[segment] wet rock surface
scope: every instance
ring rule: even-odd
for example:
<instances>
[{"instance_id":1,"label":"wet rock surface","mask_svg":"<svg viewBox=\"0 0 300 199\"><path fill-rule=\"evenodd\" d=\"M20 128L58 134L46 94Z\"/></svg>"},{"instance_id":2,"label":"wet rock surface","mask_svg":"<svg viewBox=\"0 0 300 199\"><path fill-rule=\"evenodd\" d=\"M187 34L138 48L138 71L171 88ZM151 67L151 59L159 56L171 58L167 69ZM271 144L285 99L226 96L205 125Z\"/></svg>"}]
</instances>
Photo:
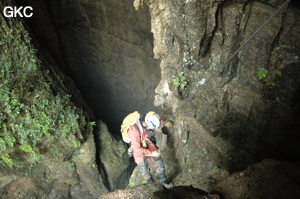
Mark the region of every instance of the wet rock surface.
<instances>
[{"instance_id":1,"label":"wet rock surface","mask_svg":"<svg viewBox=\"0 0 300 199\"><path fill-rule=\"evenodd\" d=\"M104 174L107 178L107 183L110 191L112 191L126 187L126 184L128 184L129 172L127 170L130 164L129 158L127 152L127 146L122 140L118 140L114 138L108 130L106 124L100 120L98 123L99 130L97 136L96 142L98 143L98 148L97 148L99 152L98 157L103 167Z\"/></svg>"},{"instance_id":2,"label":"wet rock surface","mask_svg":"<svg viewBox=\"0 0 300 199\"><path fill-rule=\"evenodd\" d=\"M101 195L108 192L108 190L105 185L105 182L98 171L95 159L95 148L93 136L90 136L86 142L78 151L75 151L70 160L54 159L45 159L37 164L26 168L14 170L7 168L1 168L0 177L0 198L6 199L39 198L55 199L60 198L97 198Z\"/></svg>"},{"instance_id":3,"label":"wet rock surface","mask_svg":"<svg viewBox=\"0 0 300 199\"><path fill-rule=\"evenodd\" d=\"M257 163L248 167L243 171L236 173L232 174L227 178L222 181L217 183L216 188L223 193L225 199L234 198L238 199L243 198L297 198L300 192L299 189L300 184L298 179L300 174L299 170L300 166L299 164L293 164L286 162L281 162L276 160L266 159L259 163Z\"/></svg>"},{"instance_id":4,"label":"wet rock surface","mask_svg":"<svg viewBox=\"0 0 300 199\"><path fill-rule=\"evenodd\" d=\"M285 157L292 157L299 153L293 138L289 140L287 146L283 146L282 140L290 139L285 134L286 126L294 126L290 130L292 137L299 139L295 130L300 128L294 117L287 119L287 115L299 115L299 107L294 101L299 98L298 79L290 77L291 84L284 84L286 78L292 74L299 77L299 72L295 63L299 63L299 53L297 49L300 43L295 40L298 33L299 22L296 18L299 14L299 10L290 6L283 14L274 18L271 23L240 52L237 57L204 87L179 113L197 119L198 123L205 128L211 136L221 138L228 141L238 149L244 150L253 157L258 159L266 156L284 158L279 150L275 150L277 146L283 147L285 151ZM176 111L177 107L188 99L204 81L208 79L243 42L276 11L276 7L284 1L272 2L271 6L257 2L240 2L234 5L227 1L218 1L214 2L206 1L173 1L171 2L150 2L149 6L152 14L152 30L154 34L154 49L155 57L161 58L162 79L156 90L155 104L165 106L166 116ZM179 89L172 83L180 71L184 73L188 86L184 89ZM266 68L270 73L266 79L260 81L257 76L259 68ZM289 95L281 95L282 91L293 90ZM282 111L284 107L295 107L295 109L284 109L289 112ZM291 47L289 51L284 50L286 45ZM290 87L294 84L294 90ZM292 150L288 150L291 146Z\"/></svg>"},{"instance_id":5,"label":"wet rock surface","mask_svg":"<svg viewBox=\"0 0 300 199\"><path fill-rule=\"evenodd\" d=\"M35 36L42 50L76 80L74 86L74 98L81 96L75 87L80 88L88 103L94 104L93 109L98 112L97 118L108 117L114 120L107 124L116 131L110 132L102 121L97 122L96 138L90 132L85 134L84 144L65 159L54 160L49 159L35 166L18 173L9 169L3 169L0 173L0 194L2 198L174 198L206 198L242 199L247 198L298 198L299 194L299 116L299 46L299 5L294 2L278 16L253 40L238 55L221 73L217 75L171 119L173 125L162 134L157 134L157 139L165 165L167 179L175 185L174 189L166 190L157 184L145 185L139 171L135 169L132 174L125 169L130 165L126 152L127 146L112 135L118 132L121 119L125 116L124 112L139 108L143 110L153 109L152 100L158 109L163 108L162 118L166 119L176 111L218 68L283 2L282 0L264 1L187 0L161 1L134 1L134 6L126 1L67 1L36 2L36 18L30 22L36 27ZM268 75L263 79L257 78L260 67L268 70ZM60 79L58 74L56 80L62 85L71 79ZM173 82L177 77L184 86L181 88ZM77 102L78 106L87 106L81 97ZM152 47L152 36L150 32L150 22L154 40ZM37 11L50 10L40 15ZM134 187L124 189L128 183ZM154 166L150 166L154 177ZM134 7L140 11L133 11Z\"/></svg>"},{"instance_id":6,"label":"wet rock surface","mask_svg":"<svg viewBox=\"0 0 300 199\"><path fill-rule=\"evenodd\" d=\"M124 189L126 190L120 190L101 196L101 198L106 199L114 198L119 199L123 199L127 198L132 199L140 198L157 199L179 199L183 198L190 199L220 199L219 195L213 194L208 194L207 192L188 186L175 187L171 190L167 190L162 188L161 185L155 184L144 184L146 185L141 185L134 188Z\"/></svg>"},{"instance_id":7,"label":"wet rock surface","mask_svg":"<svg viewBox=\"0 0 300 199\"><path fill-rule=\"evenodd\" d=\"M269 18L284 1L241 1L233 3L232 1L149 1L152 31L154 35L154 57L161 59L161 80L156 90L155 105L164 107L164 117L171 116L180 106L181 110L171 119L175 124L168 135L167 149L172 147L172 151L164 152L166 165L171 166L170 170L176 170L177 175L171 175L172 182L178 185L190 185L208 191L212 191L216 182L213 176L227 177L232 173L244 170L247 166L261 161L266 158L271 158L295 162L299 162L300 149L296 146L299 141L299 126L296 118L299 118L299 107L296 102L299 98L299 81L294 77L299 77L299 43L296 38L299 37L299 7L291 5L275 18L250 42L238 54L220 73L216 75L194 97L193 95L197 90L243 43L262 24ZM270 74L264 79L258 79L258 72L260 68L266 68ZM293 197L296 197L296 191L294 186L292 191L281 190L287 196L289 192L293 192ZM269 197L265 191L258 198ZM287 181L292 174L284 175ZM178 82L186 85L181 89ZM272 184L265 183L271 190ZM191 100L182 107L186 100ZM277 176L276 172L269 175ZM229 199L231 193L227 192ZM290 83L285 82L288 78Z\"/></svg>"}]
</instances>

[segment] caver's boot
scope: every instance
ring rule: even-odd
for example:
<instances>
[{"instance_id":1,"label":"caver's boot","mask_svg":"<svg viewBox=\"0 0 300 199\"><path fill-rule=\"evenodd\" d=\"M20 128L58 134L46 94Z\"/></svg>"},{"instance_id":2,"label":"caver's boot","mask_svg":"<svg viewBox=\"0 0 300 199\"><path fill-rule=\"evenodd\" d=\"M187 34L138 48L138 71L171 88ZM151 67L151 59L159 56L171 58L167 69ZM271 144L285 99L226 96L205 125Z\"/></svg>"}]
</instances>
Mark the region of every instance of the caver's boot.
<instances>
[{"instance_id":1,"label":"caver's boot","mask_svg":"<svg viewBox=\"0 0 300 199\"><path fill-rule=\"evenodd\" d=\"M159 173L157 173L157 176L159 181L166 189L170 189L173 188L173 184L171 183L167 184L169 183L166 183L166 181L165 176L163 172Z\"/></svg>"},{"instance_id":2,"label":"caver's boot","mask_svg":"<svg viewBox=\"0 0 300 199\"><path fill-rule=\"evenodd\" d=\"M161 184L167 189L172 189L174 185L171 183L168 184L166 183Z\"/></svg>"},{"instance_id":3,"label":"caver's boot","mask_svg":"<svg viewBox=\"0 0 300 199\"><path fill-rule=\"evenodd\" d=\"M146 182L149 183L153 183L154 181L152 177L149 178L144 180L148 181Z\"/></svg>"}]
</instances>

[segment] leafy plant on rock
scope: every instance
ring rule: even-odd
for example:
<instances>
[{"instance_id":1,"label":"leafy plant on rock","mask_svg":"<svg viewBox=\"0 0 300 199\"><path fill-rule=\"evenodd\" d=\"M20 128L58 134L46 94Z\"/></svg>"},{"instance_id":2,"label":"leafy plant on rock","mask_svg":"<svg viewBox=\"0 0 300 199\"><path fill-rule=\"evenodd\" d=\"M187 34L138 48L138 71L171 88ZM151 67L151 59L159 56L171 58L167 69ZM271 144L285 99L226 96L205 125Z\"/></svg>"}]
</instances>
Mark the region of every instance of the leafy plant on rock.
<instances>
[{"instance_id":1,"label":"leafy plant on rock","mask_svg":"<svg viewBox=\"0 0 300 199\"><path fill-rule=\"evenodd\" d=\"M258 73L257 71L257 76L259 80L261 80L265 79L268 75L269 71L267 69L263 68L259 68Z\"/></svg>"},{"instance_id":2,"label":"leafy plant on rock","mask_svg":"<svg viewBox=\"0 0 300 199\"><path fill-rule=\"evenodd\" d=\"M186 89L188 84L187 78L184 76L184 72L179 72L177 76L175 75L172 76L172 80L175 87L179 87L182 90Z\"/></svg>"},{"instance_id":3,"label":"leafy plant on rock","mask_svg":"<svg viewBox=\"0 0 300 199\"><path fill-rule=\"evenodd\" d=\"M22 24L12 21L8 22L13 24L6 25L7 20L1 20L0 29L0 106L0 164L14 167L14 152L23 153L34 163L40 160L40 156L48 151L51 153L51 148L56 148L57 154L60 158L63 153L67 153L70 148L76 148L80 146L80 142L75 134L80 134L80 123L85 122L78 119L82 114L81 110L70 104L70 96L62 92L54 92L48 80L47 73L42 67L39 60L36 56L36 51L30 44L30 39L27 33L23 28ZM49 150L45 149L50 146Z\"/></svg>"},{"instance_id":4,"label":"leafy plant on rock","mask_svg":"<svg viewBox=\"0 0 300 199\"><path fill-rule=\"evenodd\" d=\"M279 71L276 72L276 74L272 76L272 74L270 77L269 70L265 68L259 68L257 74L257 78L260 80L264 81L268 87L269 86L270 88L274 88L277 84L273 81L275 76L276 76L276 75L281 76L281 72Z\"/></svg>"}]
</instances>

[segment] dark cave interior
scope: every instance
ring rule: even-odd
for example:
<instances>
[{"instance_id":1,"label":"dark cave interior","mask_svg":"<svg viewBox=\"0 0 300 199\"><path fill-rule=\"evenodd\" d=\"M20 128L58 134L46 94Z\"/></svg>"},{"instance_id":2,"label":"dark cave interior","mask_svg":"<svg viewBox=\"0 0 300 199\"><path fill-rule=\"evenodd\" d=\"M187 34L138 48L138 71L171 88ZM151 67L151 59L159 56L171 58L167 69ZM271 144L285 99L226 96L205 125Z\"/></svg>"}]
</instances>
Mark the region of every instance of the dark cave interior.
<instances>
[{"instance_id":1,"label":"dark cave interior","mask_svg":"<svg viewBox=\"0 0 300 199\"><path fill-rule=\"evenodd\" d=\"M154 60L152 50L153 37L150 31L150 19L147 13L134 12L134 8L129 3L124 10L120 11L118 5L108 2L106 6L110 10L102 10L98 11L88 5L77 5L67 1L63 2L57 0L51 1L30 1L18 0L19 5L26 5L30 4L34 10L34 15L29 19L24 19L39 51L50 55L64 74L72 78L75 84L88 104L92 109L97 120L100 119L106 123L110 131L115 135L119 136L120 125L124 117L131 112L137 110L143 113L150 110L159 111L159 108L153 106L154 90L158 83L160 74L159 67L159 60ZM108 15L109 21L98 12ZM124 18L124 13L133 13ZM84 13L86 8L91 13ZM108 22L112 28L107 29ZM119 10L117 15L115 10ZM119 28L114 31L114 27ZM132 45L136 46L131 49Z\"/></svg>"}]
</instances>

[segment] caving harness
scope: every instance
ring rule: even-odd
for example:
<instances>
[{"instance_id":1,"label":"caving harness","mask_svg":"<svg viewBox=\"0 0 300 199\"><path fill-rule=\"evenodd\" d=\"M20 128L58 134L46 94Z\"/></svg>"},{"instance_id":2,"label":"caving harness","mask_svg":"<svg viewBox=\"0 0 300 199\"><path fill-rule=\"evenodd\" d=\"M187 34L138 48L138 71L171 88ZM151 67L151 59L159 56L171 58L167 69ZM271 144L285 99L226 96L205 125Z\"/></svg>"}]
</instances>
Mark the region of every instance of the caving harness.
<instances>
[{"instance_id":1,"label":"caving harness","mask_svg":"<svg viewBox=\"0 0 300 199\"><path fill-rule=\"evenodd\" d=\"M154 136L154 131L150 130L153 129L158 129L160 125L160 117L153 111L148 112L145 117L144 119L142 118L140 113L138 111L134 111L136 112L131 113L125 117L122 123L121 128L121 132L123 141L129 144L130 144L130 141L128 133L129 128L132 127L136 128L138 131L140 136L141 146L144 148L148 148L149 141L154 142L152 143L156 144L156 140ZM147 124L146 133L148 137L148 138L143 139L144 135L143 124L143 120ZM128 154L131 158L132 157L133 149L131 146L128 150Z\"/></svg>"}]
</instances>

